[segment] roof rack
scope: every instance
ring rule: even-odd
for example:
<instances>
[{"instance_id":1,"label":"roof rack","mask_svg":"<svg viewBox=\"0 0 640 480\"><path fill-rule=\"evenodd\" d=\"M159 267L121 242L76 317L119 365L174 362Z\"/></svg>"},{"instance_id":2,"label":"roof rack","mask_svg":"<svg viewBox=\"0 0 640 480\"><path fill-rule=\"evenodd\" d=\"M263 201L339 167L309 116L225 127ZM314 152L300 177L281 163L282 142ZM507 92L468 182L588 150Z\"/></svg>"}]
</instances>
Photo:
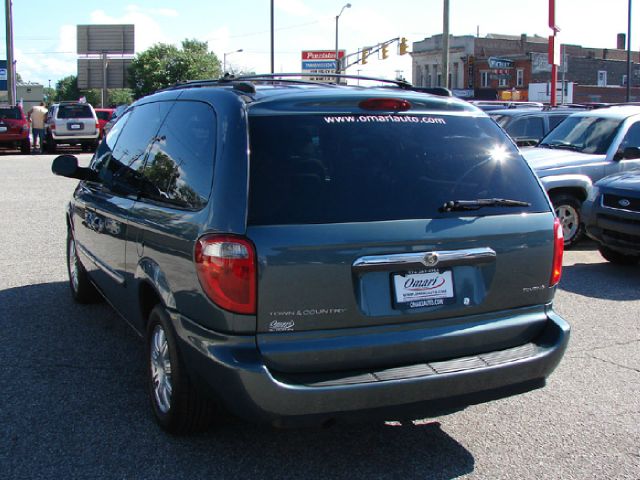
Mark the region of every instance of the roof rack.
<instances>
[{"instance_id":1,"label":"roof rack","mask_svg":"<svg viewBox=\"0 0 640 480\"><path fill-rule=\"evenodd\" d=\"M330 82L321 82L308 80L307 78L317 77L319 74L293 73L272 73L264 74L242 75L238 76L226 75L218 79L198 80L183 82L167 88L162 91L184 88L194 88L210 86L226 86L231 85L237 90L247 93L255 93L255 83L318 85L338 87L338 80L345 79L352 79L385 83L402 89L434 94L441 96L452 96L451 90L441 87L433 88L415 87L410 83L404 80L396 80L381 78L356 75L324 73L321 73L323 77L335 78L336 83Z\"/></svg>"}]
</instances>

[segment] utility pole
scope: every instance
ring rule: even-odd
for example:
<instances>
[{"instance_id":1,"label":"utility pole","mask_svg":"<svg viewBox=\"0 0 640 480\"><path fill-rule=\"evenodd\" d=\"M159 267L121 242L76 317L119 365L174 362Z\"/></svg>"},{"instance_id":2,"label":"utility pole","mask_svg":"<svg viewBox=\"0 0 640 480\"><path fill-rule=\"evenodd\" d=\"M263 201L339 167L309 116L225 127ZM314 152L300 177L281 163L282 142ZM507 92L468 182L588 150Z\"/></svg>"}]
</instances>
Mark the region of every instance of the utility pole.
<instances>
[{"instance_id":1,"label":"utility pole","mask_svg":"<svg viewBox=\"0 0 640 480\"><path fill-rule=\"evenodd\" d=\"M274 67L274 0L271 0L270 5L270 15L271 19L270 24L271 38L270 42L271 46L270 59L271 74L275 74Z\"/></svg>"},{"instance_id":2,"label":"utility pole","mask_svg":"<svg viewBox=\"0 0 640 480\"><path fill-rule=\"evenodd\" d=\"M443 42L442 65L442 86L448 89L449 67L449 0L444 0L443 17Z\"/></svg>"},{"instance_id":3,"label":"utility pole","mask_svg":"<svg viewBox=\"0 0 640 480\"><path fill-rule=\"evenodd\" d=\"M630 103L630 91L632 78L631 73L631 16L632 0L628 0L628 20L627 43L627 73L626 96L626 101Z\"/></svg>"},{"instance_id":4,"label":"utility pole","mask_svg":"<svg viewBox=\"0 0 640 480\"><path fill-rule=\"evenodd\" d=\"M7 83L8 101L9 105L16 105L16 81L15 68L13 50L13 33L12 4L12 0L5 0L6 22L6 39L7 61Z\"/></svg>"}]
</instances>

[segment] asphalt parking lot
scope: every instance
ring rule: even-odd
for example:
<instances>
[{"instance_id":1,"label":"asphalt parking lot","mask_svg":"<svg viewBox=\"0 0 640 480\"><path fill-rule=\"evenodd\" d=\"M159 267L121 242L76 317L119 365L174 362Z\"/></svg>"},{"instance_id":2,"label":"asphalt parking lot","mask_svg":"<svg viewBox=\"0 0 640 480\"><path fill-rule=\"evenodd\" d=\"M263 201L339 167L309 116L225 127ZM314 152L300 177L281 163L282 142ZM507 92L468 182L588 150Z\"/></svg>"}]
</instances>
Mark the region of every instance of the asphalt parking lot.
<instances>
[{"instance_id":1,"label":"asphalt parking lot","mask_svg":"<svg viewBox=\"0 0 640 480\"><path fill-rule=\"evenodd\" d=\"M0 328L0 477L9 479L64 478L318 478L357 478L610 479L640 479L640 267L619 267L606 263L589 242L565 255L564 275L556 297L556 309L572 325L572 336L566 356L543 390L471 408L451 416L400 424L338 425L327 429L281 430L231 420L204 434L188 437L169 437L154 424L144 391L142 342L106 304L80 306L73 303L66 284L64 207L74 187L74 182L50 174L51 155L19 155L0 153ZM80 161L86 163L91 156L82 153Z\"/></svg>"}]
</instances>

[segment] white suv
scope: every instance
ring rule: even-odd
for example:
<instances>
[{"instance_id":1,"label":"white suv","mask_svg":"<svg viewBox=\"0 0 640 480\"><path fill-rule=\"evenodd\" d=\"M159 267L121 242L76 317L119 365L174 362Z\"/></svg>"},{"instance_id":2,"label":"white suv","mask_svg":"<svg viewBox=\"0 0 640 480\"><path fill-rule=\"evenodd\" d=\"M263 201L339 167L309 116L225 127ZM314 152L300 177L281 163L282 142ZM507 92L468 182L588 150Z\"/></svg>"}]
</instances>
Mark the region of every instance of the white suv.
<instances>
[{"instance_id":1,"label":"white suv","mask_svg":"<svg viewBox=\"0 0 640 480\"><path fill-rule=\"evenodd\" d=\"M58 144L80 145L84 151L93 150L97 147L99 140L99 126L97 117L93 107L89 104L77 102L61 102L52 105L49 109L45 126L45 147L48 152L55 153Z\"/></svg>"}]
</instances>

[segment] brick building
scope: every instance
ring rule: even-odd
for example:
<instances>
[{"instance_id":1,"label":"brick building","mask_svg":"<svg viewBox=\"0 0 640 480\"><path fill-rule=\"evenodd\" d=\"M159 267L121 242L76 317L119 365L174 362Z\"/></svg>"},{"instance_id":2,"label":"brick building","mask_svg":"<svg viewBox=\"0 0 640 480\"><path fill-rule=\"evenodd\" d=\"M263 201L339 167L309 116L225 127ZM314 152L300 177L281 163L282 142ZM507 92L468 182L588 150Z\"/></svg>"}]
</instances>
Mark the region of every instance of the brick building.
<instances>
[{"instance_id":1,"label":"brick building","mask_svg":"<svg viewBox=\"0 0 640 480\"><path fill-rule=\"evenodd\" d=\"M486 99L528 99L529 84L542 84L550 82L551 67L548 63L548 39L540 36L514 36L490 34L485 37L463 36L450 36L450 60L448 86L459 97ZM565 81L574 83L573 102L617 102L626 100L626 88L627 54L624 48L624 34L618 37L618 49L587 48L576 45L564 45L564 63L558 70L558 81L560 86L563 76ZM435 35L413 44L412 60L414 85L428 87L443 86L442 73L442 35ZM640 102L640 77L640 53L632 52L631 100Z\"/></svg>"}]
</instances>

